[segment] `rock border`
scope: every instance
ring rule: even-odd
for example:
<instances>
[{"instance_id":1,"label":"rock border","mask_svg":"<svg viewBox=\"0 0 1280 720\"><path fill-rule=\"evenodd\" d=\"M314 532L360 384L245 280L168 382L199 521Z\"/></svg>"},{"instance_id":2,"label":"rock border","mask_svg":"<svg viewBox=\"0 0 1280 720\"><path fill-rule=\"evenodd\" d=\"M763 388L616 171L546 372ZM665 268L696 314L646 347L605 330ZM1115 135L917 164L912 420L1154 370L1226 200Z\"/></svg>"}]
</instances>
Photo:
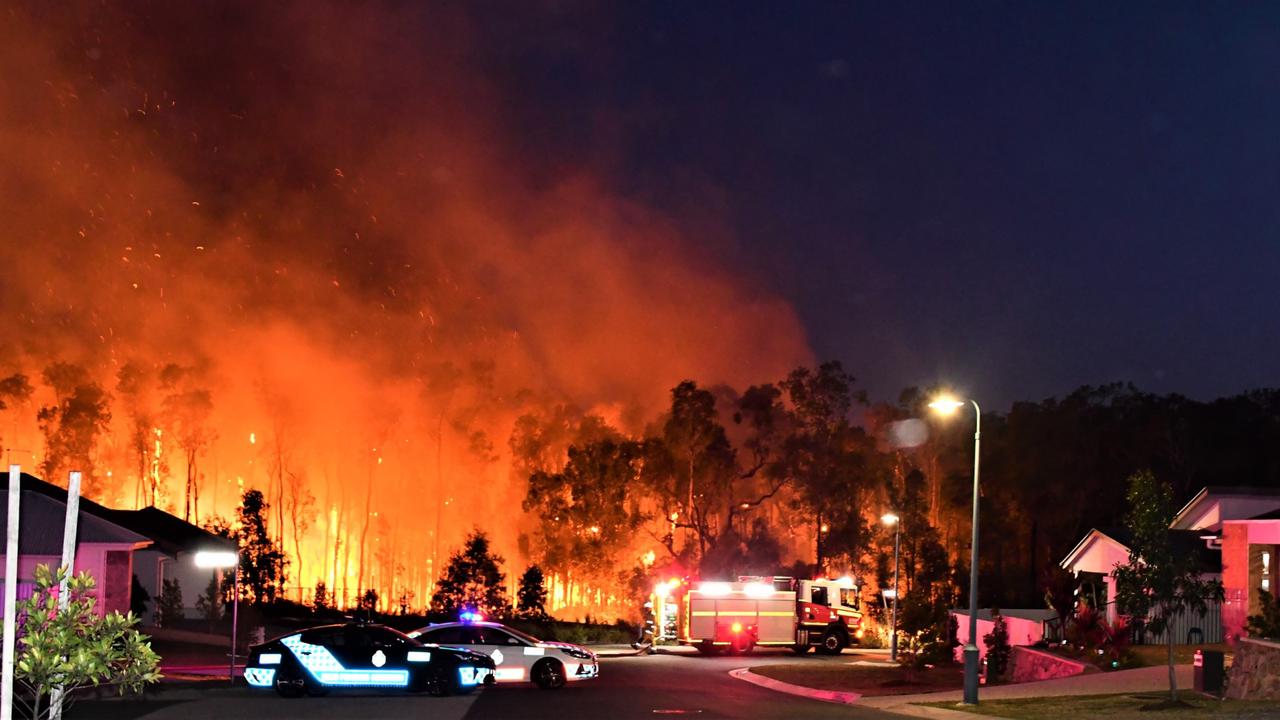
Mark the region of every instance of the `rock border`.
<instances>
[{"instance_id":1,"label":"rock border","mask_svg":"<svg viewBox=\"0 0 1280 720\"><path fill-rule=\"evenodd\" d=\"M858 703L862 696L861 693L830 690L821 690L784 682L751 672L750 668L741 668L729 671L731 677L768 689L820 701L849 705Z\"/></svg>"}]
</instances>

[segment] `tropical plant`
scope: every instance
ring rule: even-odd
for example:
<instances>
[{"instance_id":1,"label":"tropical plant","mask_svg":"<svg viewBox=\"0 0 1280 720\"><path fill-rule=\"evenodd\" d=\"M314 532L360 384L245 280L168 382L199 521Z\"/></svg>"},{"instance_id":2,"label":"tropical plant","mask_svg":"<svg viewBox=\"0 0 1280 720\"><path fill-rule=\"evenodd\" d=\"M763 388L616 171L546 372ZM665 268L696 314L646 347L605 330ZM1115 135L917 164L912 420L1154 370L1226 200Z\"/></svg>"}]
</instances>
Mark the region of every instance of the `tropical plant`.
<instances>
[{"instance_id":1,"label":"tropical plant","mask_svg":"<svg viewBox=\"0 0 1280 720\"><path fill-rule=\"evenodd\" d=\"M76 691L82 688L112 686L121 694L139 693L146 685L160 680L159 659L146 636L137 631L137 618L131 613L123 616L115 610L100 616L96 611L95 582L87 572L70 577L63 568L55 571L45 564L35 568L33 594L18 604L19 628L16 642L15 683L15 709L31 720L42 720L52 715L48 697L57 689L63 690L63 708L76 700ZM59 583L66 583L66 607L59 607Z\"/></svg>"},{"instance_id":2,"label":"tropical plant","mask_svg":"<svg viewBox=\"0 0 1280 720\"><path fill-rule=\"evenodd\" d=\"M1273 594L1267 590L1259 588L1258 593L1260 614L1247 616L1247 631L1251 636L1275 639L1280 638L1280 605Z\"/></svg>"}]
</instances>

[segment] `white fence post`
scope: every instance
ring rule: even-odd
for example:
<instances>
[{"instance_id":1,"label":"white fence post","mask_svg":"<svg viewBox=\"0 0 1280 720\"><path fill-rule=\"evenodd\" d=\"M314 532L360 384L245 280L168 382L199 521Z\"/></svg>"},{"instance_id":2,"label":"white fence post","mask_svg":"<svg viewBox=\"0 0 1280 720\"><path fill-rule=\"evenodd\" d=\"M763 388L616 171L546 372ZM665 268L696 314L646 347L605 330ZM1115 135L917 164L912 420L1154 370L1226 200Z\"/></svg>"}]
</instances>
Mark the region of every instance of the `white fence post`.
<instances>
[{"instance_id":1,"label":"white fence post","mask_svg":"<svg viewBox=\"0 0 1280 720\"><path fill-rule=\"evenodd\" d=\"M60 611L65 611L69 603L68 591L69 579L74 571L78 525L78 507L80 498L81 472L72 471L69 475L62 552L61 567L65 568L66 574L59 584L58 606ZM63 689L59 686L51 693L49 720L60 720L62 716L63 700Z\"/></svg>"},{"instance_id":2,"label":"white fence post","mask_svg":"<svg viewBox=\"0 0 1280 720\"><path fill-rule=\"evenodd\" d=\"M19 528L21 489L21 470L19 465L9 465L5 570L6 574L3 591L3 626L2 673L0 677L0 720L13 720L13 691L15 664L16 634L16 596L18 581Z\"/></svg>"}]
</instances>

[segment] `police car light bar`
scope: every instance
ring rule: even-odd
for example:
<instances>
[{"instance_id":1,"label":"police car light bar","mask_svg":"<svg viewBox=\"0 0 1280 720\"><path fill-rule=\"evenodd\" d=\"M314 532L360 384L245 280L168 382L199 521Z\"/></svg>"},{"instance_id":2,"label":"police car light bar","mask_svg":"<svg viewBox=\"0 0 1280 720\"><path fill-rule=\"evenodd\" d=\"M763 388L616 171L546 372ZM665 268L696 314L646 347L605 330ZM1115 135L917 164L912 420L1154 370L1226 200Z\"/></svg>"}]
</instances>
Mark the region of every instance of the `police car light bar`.
<instances>
[{"instance_id":1,"label":"police car light bar","mask_svg":"<svg viewBox=\"0 0 1280 720\"><path fill-rule=\"evenodd\" d=\"M481 613L473 611L465 611L460 614L460 618L462 622L470 623L471 622L480 622L484 620L484 617Z\"/></svg>"}]
</instances>

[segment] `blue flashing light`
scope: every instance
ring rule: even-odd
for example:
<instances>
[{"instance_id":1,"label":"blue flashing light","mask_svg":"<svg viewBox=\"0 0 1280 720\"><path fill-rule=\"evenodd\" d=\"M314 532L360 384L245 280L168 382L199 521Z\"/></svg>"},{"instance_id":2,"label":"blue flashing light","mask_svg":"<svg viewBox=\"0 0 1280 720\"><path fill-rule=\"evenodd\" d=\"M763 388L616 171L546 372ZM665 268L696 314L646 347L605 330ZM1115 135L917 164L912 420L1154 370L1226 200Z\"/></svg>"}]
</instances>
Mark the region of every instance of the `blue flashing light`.
<instances>
[{"instance_id":1,"label":"blue flashing light","mask_svg":"<svg viewBox=\"0 0 1280 720\"><path fill-rule=\"evenodd\" d=\"M273 682L276 670L273 668L267 668L249 667L244 669L244 678L249 685L256 687L270 687Z\"/></svg>"},{"instance_id":2,"label":"blue flashing light","mask_svg":"<svg viewBox=\"0 0 1280 720\"><path fill-rule=\"evenodd\" d=\"M464 611L459 615L462 622L467 623L480 622L484 620L484 616L480 613L475 611Z\"/></svg>"}]
</instances>

